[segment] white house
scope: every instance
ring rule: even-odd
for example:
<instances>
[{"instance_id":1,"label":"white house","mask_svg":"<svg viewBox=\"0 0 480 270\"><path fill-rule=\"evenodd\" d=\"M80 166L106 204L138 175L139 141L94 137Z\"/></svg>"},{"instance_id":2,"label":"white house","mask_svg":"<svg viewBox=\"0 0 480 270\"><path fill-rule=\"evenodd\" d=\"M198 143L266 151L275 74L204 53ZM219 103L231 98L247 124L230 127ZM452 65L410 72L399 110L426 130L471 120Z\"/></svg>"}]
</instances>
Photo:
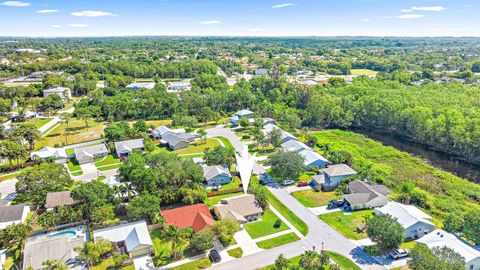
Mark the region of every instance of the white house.
<instances>
[{"instance_id":1,"label":"white house","mask_svg":"<svg viewBox=\"0 0 480 270\"><path fill-rule=\"evenodd\" d=\"M191 88L190 82L176 81L178 82L169 82L168 85L167 92L175 93L184 91L188 91L192 89Z\"/></svg>"},{"instance_id":2,"label":"white house","mask_svg":"<svg viewBox=\"0 0 480 270\"><path fill-rule=\"evenodd\" d=\"M10 205L8 206L0 206L0 229L3 229L13 224L17 224L25 222L26 219L30 211L30 207L26 205Z\"/></svg>"},{"instance_id":3,"label":"white house","mask_svg":"<svg viewBox=\"0 0 480 270\"><path fill-rule=\"evenodd\" d=\"M43 96L46 97L52 95L58 95L60 98L65 99L71 99L71 92L70 88L64 87L53 87L55 88L51 88L43 90Z\"/></svg>"},{"instance_id":4,"label":"white house","mask_svg":"<svg viewBox=\"0 0 480 270\"><path fill-rule=\"evenodd\" d=\"M146 82L142 83L133 83L126 86L127 89L135 90L140 89L148 89L150 90L154 88L155 87L155 83L153 82Z\"/></svg>"},{"instance_id":5,"label":"white house","mask_svg":"<svg viewBox=\"0 0 480 270\"><path fill-rule=\"evenodd\" d=\"M134 150L142 150L144 147L144 140L142 139L131 139L133 140L128 140L116 142L114 143L116 152L118 156L127 156L131 154Z\"/></svg>"},{"instance_id":6,"label":"white house","mask_svg":"<svg viewBox=\"0 0 480 270\"><path fill-rule=\"evenodd\" d=\"M390 202L385 205L381 207L374 210L375 215L386 214L391 216L397 220L401 225L404 229L404 234L405 238L419 238L433 231L435 226L431 221L432 217L422 211L416 207L412 205L407 205L396 202Z\"/></svg>"},{"instance_id":7,"label":"white house","mask_svg":"<svg viewBox=\"0 0 480 270\"><path fill-rule=\"evenodd\" d=\"M462 256L465 260L465 269L470 270L480 270L480 251L474 248L464 241L460 239L454 235L449 233L442 230L434 230L434 231L415 241L427 245L430 249L437 248L447 247L453 250Z\"/></svg>"},{"instance_id":8,"label":"white house","mask_svg":"<svg viewBox=\"0 0 480 270\"><path fill-rule=\"evenodd\" d=\"M55 160L55 163L60 164L66 163L68 158L68 156L64 148L45 147L37 151L31 153L30 155L32 159L40 158L41 159L47 159L51 158Z\"/></svg>"},{"instance_id":9,"label":"white house","mask_svg":"<svg viewBox=\"0 0 480 270\"><path fill-rule=\"evenodd\" d=\"M150 237L147 226L145 221L136 221L138 222L129 223L125 224L98 230L93 232L94 236L94 240L97 241L100 239L104 239L114 243L118 246L122 254L128 254L132 258L146 255L150 254L153 246L153 243Z\"/></svg>"}]
</instances>

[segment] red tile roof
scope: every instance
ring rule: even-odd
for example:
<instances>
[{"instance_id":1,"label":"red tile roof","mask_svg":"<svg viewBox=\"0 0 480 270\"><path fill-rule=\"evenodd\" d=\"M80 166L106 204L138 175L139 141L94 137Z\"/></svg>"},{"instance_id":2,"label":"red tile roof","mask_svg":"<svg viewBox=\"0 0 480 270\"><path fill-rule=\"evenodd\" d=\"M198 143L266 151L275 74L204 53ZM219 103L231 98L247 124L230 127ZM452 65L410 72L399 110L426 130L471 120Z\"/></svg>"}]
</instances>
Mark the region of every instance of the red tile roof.
<instances>
[{"instance_id":1,"label":"red tile roof","mask_svg":"<svg viewBox=\"0 0 480 270\"><path fill-rule=\"evenodd\" d=\"M197 232L201 230L206 227L212 226L214 224L214 220L208 208L205 204L197 204L193 205L171 209L160 211L165 220L167 225L174 225L180 228L184 228L189 227L193 228L194 232Z\"/></svg>"}]
</instances>

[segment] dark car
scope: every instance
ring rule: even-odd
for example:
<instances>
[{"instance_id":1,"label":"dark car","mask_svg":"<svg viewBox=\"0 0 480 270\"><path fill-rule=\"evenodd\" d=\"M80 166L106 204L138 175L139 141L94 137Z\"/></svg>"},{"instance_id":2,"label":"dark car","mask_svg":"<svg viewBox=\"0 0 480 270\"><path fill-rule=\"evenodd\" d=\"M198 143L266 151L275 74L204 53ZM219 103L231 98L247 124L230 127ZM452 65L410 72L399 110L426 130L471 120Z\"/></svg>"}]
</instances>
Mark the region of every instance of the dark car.
<instances>
[{"instance_id":1,"label":"dark car","mask_svg":"<svg viewBox=\"0 0 480 270\"><path fill-rule=\"evenodd\" d=\"M305 187L310 185L310 182L299 182L297 185L297 187Z\"/></svg>"},{"instance_id":2,"label":"dark car","mask_svg":"<svg viewBox=\"0 0 480 270\"><path fill-rule=\"evenodd\" d=\"M275 180L268 174L266 173L264 173L260 175L260 183L263 185L270 185L275 183Z\"/></svg>"},{"instance_id":3,"label":"dark car","mask_svg":"<svg viewBox=\"0 0 480 270\"><path fill-rule=\"evenodd\" d=\"M342 200L332 200L328 203L327 208L328 209L335 209L341 207L343 207L345 204L346 203Z\"/></svg>"},{"instance_id":4,"label":"dark car","mask_svg":"<svg viewBox=\"0 0 480 270\"><path fill-rule=\"evenodd\" d=\"M221 257L218 251L214 249L210 251L208 256L209 260L213 263L217 263L221 261Z\"/></svg>"}]
</instances>

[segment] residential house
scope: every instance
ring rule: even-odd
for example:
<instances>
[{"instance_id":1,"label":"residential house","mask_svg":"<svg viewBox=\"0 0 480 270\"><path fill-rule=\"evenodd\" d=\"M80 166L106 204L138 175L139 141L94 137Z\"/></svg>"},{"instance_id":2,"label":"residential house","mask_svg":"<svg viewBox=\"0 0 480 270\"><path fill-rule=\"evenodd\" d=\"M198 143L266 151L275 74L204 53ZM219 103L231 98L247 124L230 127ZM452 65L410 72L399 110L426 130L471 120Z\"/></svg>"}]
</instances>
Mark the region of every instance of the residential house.
<instances>
[{"instance_id":1,"label":"residential house","mask_svg":"<svg viewBox=\"0 0 480 270\"><path fill-rule=\"evenodd\" d=\"M289 140L281 144L281 146L284 150L289 151L299 152L303 150L310 149L308 150L312 149L305 144L297 140Z\"/></svg>"},{"instance_id":2,"label":"residential house","mask_svg":"<svg viewBox=\"0 0 480 270\"><path fill-rule=\"evenodd\" d=\"M5 206L0 206L0 230L14 224L20 224L25 222L30 211L30 207L26 205L7 205Z\"/></svg>"},{"instance_id":3,"label":"residential house","mask_svg":"<svg viewBox=\"0 0 480 270\"><path fill-rule=\"evenodd\" d=\"M24 253L23 260L23 270L31 268L34 270L41 270L45 269L43 262L50 260L54 260L66 264L69 269L78 270L84 269L84 263L76 258L78 255L76 248L82 248L84 244L84 237L73 237L67 234L62 234L55 236L51 236L40 238L32 238L26 241L23 253Z\"/></svg>"},{"instance_id":4,"label":"residential house","mask_svg":"<svg viewBox=\"0 0 480 270\"><path fill-rule=\"evenodd\" d=\"M169 127L165 126L159 126L151 132L152 137L155 139L161 139L163 135L169 132L173 132L172 131Z\"/></svg>"},{"instance_id":5,"label":"residential house","mask_svg":"<svg viewBox=\"0 0 480 270\"><path fill-rule=\"evenodd\" d=\"M175 150L183 149L188 147L190 143L188 139L180 137L179 134L171 132L167 132L169 133L165 133L162 137L163 144L167 144L170 149Z\"/></svg>"},{"instance_id":6,"label":"residential house","mask_svg":"<svg viewBox=\"0 0 480 270\"><path fill-rule=\"evenodd\" d=\"M46 202L45 207L48 211L53 210L59 207L69 205L73 205L78 203L71 197L71 191L61 191L59 192L48 192L46 198Z\"/></svg>"},{"instance_id":7,"label":"residential house","mask_svg":"<svg viewBox=\"0 0 480 270\"><path fill-rule=\"evenodd\" d=\"M276 121L275 119L267 117L266 117L262 119L264 120L263 121L264 129L266 125L270 124L274 124Z\"/></svg>"},{"instance_id":8,"label":"residential house","mask_svg":"<svg viewBox=\"0 0 480 270\"><path fill-rule=\"evenodd\" d=\"M328 191L335 189L338 185L342 183L342 180L358 173L347 165L343 164L337 164L335 165L330 165L326 168L322 170L323 177L313 177L313 185L321 185L323 190Z\"/></svg>"},{"instance_id":9,"label":"residential house","mask_svg":"<svg viewBox=\"0 0 480 270\"><path fill-rule=\"evenodd\" d=\"M268 70L266 69L255 69L254 73L256 77L257 76L268 76Z\"/></svg>"},{"instance_id":10,"label":"residential house","mask_svg":"<svg viewBox=\"0 0 480 270\"><path fill-rule=\"evenodd\" d=\"M133 140L128 140L116 142L114 143L115 147L115 150L118 156L126 156L130 155L133 151L138 150L143 150L144 146L144 140L142 139L131 139Z\"/></svg>"},{"instance_id":11,"label":"residential house","mask_svg":"<svg viewBox=\"0 0 480 270\"><path fill-rule=\"evenodd\" d=\"M260 219L263 213L263 209L259 204L254 195L250 194L243 195L222 199L219 204L215 205L214 210L215 215L221 219L228 218L235 219L238 223L243 224Z\"/></svg>"},{"instance_id":12,"label":"residential house","mask_svg":"<svg viewBox=\"0 0 480 270\"><path fill-rule=\"evenodd\" d=\"M168 85L167 92L173 93L177 93L191 90L191 86L190 82L187 82L180 81L176 82L169 82Z\"/></svg>"},{"instance_id":13,"label":"residential house","mask_svg":"<svg viewBox=\"0 0 480 270\"><path fill-rule=\"evenodd\" d=\"M230 123L234 124L238 124L240 120L240 119L245 118L250 119L254 119L254 112L251 111L247 109L243 109L243 110L238 111L232 115L230 119Z\"/></svg>"},{"instance_id":14,"label":"residential house","mask_svg":"<svg viewBox=\"0 0 480 270\"><path fill-rule=\"evenodd\" d=\"M347 184L347 190L349 194L344 195L343 198L346 203L350 208L353 211L365 209L369 209L386 205L388 201L387 197L388 189L383 185L371 184L363 181L355 180Z\"/></svg>"},{"instance_id":15,"label":"residential house","mask_svg":"<svg viewBox=\"0 0 480 270\"><path fill-rule=\"evenodd\" d=\"M167 226L172 225L176 226L180 228L192 228L195 233L207 227L211 227L215 222L206 204L196 204L192 205L164 210L160 211L163 217Z\"/></svg>"},{"instance_id":16,"label":"residential house","mask_svg":"<svg viewBox=\"0 0 480 270\"><path fill-rule=\"evenodd\" d=\"M435 230L415 241L421 243L427 245L430 249L447 247L453 250L465 259L465 270L480 270L480 251L476 249L469 244L464 241L453 234L451 234L442 230Z\"/></svg>"},{"instance_id":17,"label":"residential house","mask_svg":"<svg viewBox=\"0 0 480 270\"><path fill-rule=\"evenodd\" d=\"M55 163L59 164L63 164L67 162L68 156L64 148L45 147L37 151L31 153L30 155L32 159L51 159L55 160Z\"/></svg>"},{"instance_id":18,"label":"residential house","mask_svg":"<svg viewBox=\"0 0 480 270\"><path fill-rule=\"evenodd\" d=\"M404 234L405 238L419 238L433 231L435 226L431 221L432 217L422 211L416 207L412 205L407 205L396 202L388 202L385 206L375 209L374 212L377 215L383 214L387 214L391 216L397 220L401 224L404 229Z\"/></svg>"},{"instance_id":19,"label":"residential house","mask_svg":"<svg viewBox=\"0 0 480 270\"><path fill-rule=\"evenodd\" d=\"M145 82L141 83L133 83L126 86L127 89L135 90L142 89L146 89L150 90L154 88L155 87L155 83L153 82Z\"/></svg>"},{"instance_id":20,"label":"residential house","mask_svg":"<svg viewBox=\"0 0 480 270\"><path fill-rule=\"evenodd\" d=\"M146 222L144 221L136 221L138 222L129 223L107 228L93 231L94 241L98 241L99 239L103 239L107 240L116 244L122 254L128 254L132 258L141 256L148 255L152 252L153 243L150 237Z\"/></svg>"},{"instance_id":21,"label":"residential house","mask_svg":"<svg viewBox=\"0 0 480 270\"><path fill-rule=\"evenodd\" d=\"M217 165L213 166L207 166L203 168L204 177L207 184L207 186L215 186L224 185L230 183L232 179L232 176L227 165Z\"/></svg>"},{"instance_id":22,"label":"residential house","mask_svg":"<svg viewBox=\"0 0 480 270\"><path fill-rule=\"evenodd\" d=\"M307 168L317 167L318 168L324 168L329 162L327 159L318 153L310 149L303 149L298 152L304 159L304 163Z\"/></svg>"},{"instance_id":23,"label":"residential house","mask_svg":"<svg viewBox=\"0 0 480 270\"><path fill-rule=\"evenodd\" d=\"M102 144L93 145L77 148L74 149L75 158L79 164L92 163L97 158L103 157L107 155L109 151L107 147L104 143L100 143Z\"/></svg>"},{"instance_id":24,"label":"residential house","mask_svg":"<svg viewBox=\"0 0 480 270\"><path fill-rule=\"evenodd\" d=\"M46 97L52 95L58 95L60 98L65 99L71 99L71 92L70 88L64 87L53 87L55 88L51 88L43 90L43 96Z\"/></svg>"}]
</instances>

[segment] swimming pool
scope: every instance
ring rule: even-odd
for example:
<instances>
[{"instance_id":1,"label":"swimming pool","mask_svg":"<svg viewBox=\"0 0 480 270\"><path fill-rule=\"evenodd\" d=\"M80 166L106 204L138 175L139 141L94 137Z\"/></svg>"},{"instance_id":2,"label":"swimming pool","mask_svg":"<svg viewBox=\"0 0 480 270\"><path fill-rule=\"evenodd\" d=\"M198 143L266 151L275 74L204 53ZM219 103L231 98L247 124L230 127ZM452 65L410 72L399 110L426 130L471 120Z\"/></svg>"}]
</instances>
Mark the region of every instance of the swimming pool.
<instances>
[{"instance_id":1,"label":"swimming pool","mask_svg":"<svg viewBox=\"0 0 480 270\"><path fill-rule=\"evenodd\" d=\"M66 235L70 237L74 237L76 236L76 232L71 230L66 230L68 231L63 231L52 234L47 237L51 237L63 235Z\"/></svg>"}]
</instances>

